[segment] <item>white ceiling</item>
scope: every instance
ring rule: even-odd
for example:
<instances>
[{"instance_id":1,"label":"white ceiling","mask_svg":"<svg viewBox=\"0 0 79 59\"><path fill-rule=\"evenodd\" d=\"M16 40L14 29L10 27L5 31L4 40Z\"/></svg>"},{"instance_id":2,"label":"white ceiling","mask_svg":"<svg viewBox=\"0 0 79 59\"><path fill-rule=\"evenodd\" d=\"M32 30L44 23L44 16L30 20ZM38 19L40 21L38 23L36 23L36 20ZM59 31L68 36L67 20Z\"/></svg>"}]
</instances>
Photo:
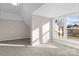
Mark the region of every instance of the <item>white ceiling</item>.
<instances>
[{"instance_id":1,"label":"white ceiling","mask_svg":"<svg viewBox=\"0 0 79 59\"><path fill-rule=\"evenodd\" d=\"M60 16L65 15L70 13L77 12L79 11L79 4L77 3L47 3L45 4L34 12L33 15L37 15L46 17L51 18Z\"/></svg>"},{"instance_id":2,"label":"white ceiling","mask_svg":"<svg viewBox=\"0 0 79 59\"><path fill-rule=\"evenodd\" d=\"M14 5L13 5L10 3L0 3L0 11L2 11L12 13L18 13L19 12L19 8L21 7Z\"/></svg>"},{"instance_id":3,"label":"white ceiling","mask_svg":"<svg viewBox=\"0 0 79 59\"><path fill-rule=\"evenodd\" d=\"M2 11L12 13L20 13L21 12L21 8L24 7L28 8L33 7L30 11L30 9L28 9L29 11L27 12L31 12L33 10L34 12L33 8L34 10L37 6L37 8L43 4L41 3L19 3L16 5L11 4L13 3L0 3L0 11Z\"/></svg>"},{"instance_id":4,"label":"white ceiling","mask_svg":"<svg viewBox=\"0 0 79 59\"><path fill-rule=\"evenodd\" d=\"M32 3L28 4L30 3L24 4L25 3L21 4L20 3L21 9L21 14L20 14L26 23L30 26L31 26L32 18L32 13L37 9L43 5L43 3Z\"/></svg>"},{"instance_id":5,"label":"white ceiling","mask_svg":"<svg viewBox=\"0 0 79 59\"><path fill-rule=\"evenodd\" d=\"M8 14L8 17L9 17L10 13L12 16L14 15L15 16L15 13L17 15L24 19L28 22L27 20L31 19L32 13L33 13L33 15L45 16L45 17L56 17L56 16L61 16L61 15L64 15L69 13L75 12L79 10L79 4L78 3L47 3L43 5L43 3L21 3L19 4L19 3L17 5L14 5L12 3L0 3L0 11L2 15L5 18L5 16L7 17ZM10 18L11 18L11 15ZM12 14L14 14L12 15ZM42 5L43 5L43 6ZM40 7L40 8L39 8ZM6 15L5 14L6 14ZM5 16L4 15L5 15ZM8 19L9 19L9 18ZM17 19L16 19L17 20ZM30 21L29 22L30 22Z\"/></svg>"},{"instance_id":6,"label":"white ceiling","mask_svg":"<svg viewBox=\"0 0 79 59\"><path fill-rule=\"evenodd\" d=\"M30 19L33 11L34 11L42 5L44 4L42 3L19 3L16 5L11 4L13 3L0 3L0 18L3 19L1 18L6 19L8 19L13 20L14 19L15 20L19 20L17 19L21 20L21 19L18 18L24 18L22 20L25 19L26 20ZM11 18L12 18L12 19L11 19Z\"/></svg>"}]
</instances>

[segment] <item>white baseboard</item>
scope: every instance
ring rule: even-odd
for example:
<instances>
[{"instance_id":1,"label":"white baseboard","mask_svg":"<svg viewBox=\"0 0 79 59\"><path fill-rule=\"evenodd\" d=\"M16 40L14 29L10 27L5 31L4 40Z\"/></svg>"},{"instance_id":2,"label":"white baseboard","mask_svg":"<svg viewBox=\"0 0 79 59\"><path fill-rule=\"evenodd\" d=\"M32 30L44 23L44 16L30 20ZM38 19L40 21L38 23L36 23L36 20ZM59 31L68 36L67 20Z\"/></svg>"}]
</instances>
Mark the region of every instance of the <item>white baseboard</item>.
<instances>
[{"instance_id":1,"label":"white baseboard","mask_svg":"<svg viewBox=\"0 0 79 59\"><path fill-rule=\"evenodd\" d=\"M29 38L27 37L19 37L17 38L12 38L4 39L0 39L0 41L4 41L11 40L16 40L25 38Z\"/></svg>"}]
</instances>

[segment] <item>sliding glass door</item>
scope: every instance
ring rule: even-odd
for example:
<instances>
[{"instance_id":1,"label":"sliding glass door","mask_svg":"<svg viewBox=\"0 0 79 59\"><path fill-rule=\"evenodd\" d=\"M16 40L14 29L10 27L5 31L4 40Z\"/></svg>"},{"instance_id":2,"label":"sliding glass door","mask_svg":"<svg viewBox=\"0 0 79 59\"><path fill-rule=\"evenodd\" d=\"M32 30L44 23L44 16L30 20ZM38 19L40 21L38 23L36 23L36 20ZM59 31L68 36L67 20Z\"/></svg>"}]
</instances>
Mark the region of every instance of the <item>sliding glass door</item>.
<instances>
[{"instance_id":1,"label":"sliding glass door","mask_svg":"<svg viewBox=\"0 0 79 59\"><path fill-rule=\"evenodd\" d=\"M72 15L74 16L68 16L67 19L67 38L70 39L74 40L79 41L79 16Z\"/></svg>"},{"instance_id":2,"label":"sliding glass door","mask_svg":"<svg viewBox=\"0 0 79 59\"><path fill-rule=\"evenodd\" d=\"M53 22L53 37L56 39L60 39L64 38L64 23L63 19L54 19Z\"/></svg>"},{"instance_id":3,"label":"sliding glass door","mask_svg":"<svg viewBox=\"0 0 79 59\"><path fill-rule=\"evenodd\" d=\"M52 29L53 31L53 38L56 39L63 39L64 41L64 39L68 40L72 40L79 41L79 15L78 17L79 13L74 13L76 14L72 14L60 17L54 18L52 23L53 27Z\"/></svg>"}]
</instances>

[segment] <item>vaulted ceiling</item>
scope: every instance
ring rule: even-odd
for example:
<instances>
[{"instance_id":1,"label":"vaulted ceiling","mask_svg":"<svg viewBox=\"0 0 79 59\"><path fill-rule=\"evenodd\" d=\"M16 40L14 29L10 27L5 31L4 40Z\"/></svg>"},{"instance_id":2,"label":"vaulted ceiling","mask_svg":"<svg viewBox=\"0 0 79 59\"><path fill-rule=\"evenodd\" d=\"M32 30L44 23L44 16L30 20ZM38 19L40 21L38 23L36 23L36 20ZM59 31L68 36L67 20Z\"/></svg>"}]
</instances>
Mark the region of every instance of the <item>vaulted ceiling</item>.
<instances>
[{"instance_id":1,"label":"vaulted ceiling","mask_svg":"<svg viewBox=\"0 0 79 59\"><path fill-rule=\"evenodd\" d=\"M79 12L79 3L47 3L45 4L34 12L33 15L37 15L45 17L47 17L51 18L60 16L65 15L72 13Z\"/></svg>"},{"instance_id":2,"label":"vaulted ceiling","mask_svg":"<svg viewBox=\"0 0 79 59\"><path fill-rule=\"evenodd\" d=\"M12 3L0 3L0 11L2 11L12 13L20 13L21 12L21 8L24 7L28 8L33 7L32 9L28 9L30 11L28 12L35 11L33 9L35 9L41 6L43 3L17 3L17 5L13 5ZM26 9L26 11L27 11L27 10Z\"/></svg>"},{"instance_id":3,"label":"vaulted ceiling","mask_svg":"<svg viewBox=\"0 0 79 59\"><path fill-rule=\"evenodd\" d=\"M44 3L17 3L17 5L13 5L12 3L0 3L0 13L1 13L5 15L5 13L10 14L14 14L22 16L19 14L23 14L21 13L23 12L27 14L26 16L28 16L30 12L32 15L33 10L34 11L42 5ZM25 16L24 14L23 16Z\"/></svg>"},{"instance_id":4,"label":"vaulted ceiling","mask_svg":"<svg viewBox=\"0 0 79 59\"><path fill-rule=\"evenodd\" d=\"M19 8L21 7L14 5L13 5L10 3L0 3L0 11L2 11L12 13L19 13Z\"/></svg>"},{"instance_id":5,"label":"vaulted ceiling","mask_svg":"<svg viewBox=\"0 0 79 59\"><path fill-rule=\"evenodd\" d=\"M32 15L37 15L51 18L54 17L64 15L70 13L79 11L79 4L77 3L45 3L47 4L41 3L19 3L15 5L11 3L0 3L0 19L4 19L15 20L19 20L17 21L21 20L24 21L29 25L31 25Z\"/></svg>"},{"instance_id":6,"label":"vaulted ceiling","mask_svg":"<svg viewBox=\"0 0 79 59\"><path fill-rule=\"evenodd\" d=\"M14 20L18 21L16 20L20 21L21 21L21 20L26 22L26 23L30 25L30 23L32 19L32 13L41 6L44 4L42 3L18 3L15 5L11 3L0 3L0 21L1 19L5 19L8 20L6 19L10 20Z\"/></svg>"}]
</instances>

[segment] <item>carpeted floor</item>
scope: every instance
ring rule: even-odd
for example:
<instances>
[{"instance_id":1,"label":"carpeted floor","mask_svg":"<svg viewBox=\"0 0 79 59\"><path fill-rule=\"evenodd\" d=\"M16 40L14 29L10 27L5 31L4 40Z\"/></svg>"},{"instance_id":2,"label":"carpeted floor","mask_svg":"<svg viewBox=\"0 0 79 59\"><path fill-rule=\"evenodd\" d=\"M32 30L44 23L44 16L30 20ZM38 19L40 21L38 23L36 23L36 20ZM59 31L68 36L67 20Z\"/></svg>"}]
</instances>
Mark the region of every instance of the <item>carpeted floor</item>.
<instances>
[{"instance_id":1,"label":"carpeted floor","mask_svg":"<svg viewBox=\"0 0 79 59\"><path fill-rule=\"evenodd\" d=\"M25 43L23 44L24 41L21 40L19 41L18 42L22 43L22 44L11 44L11 43L8 44L8 43L0 43L0 56L78 56L79 55L79 50L65 45L63 45L55 42L52 42L47 44L41 44L41 45L34 47L27 45ZM21 42L20 42L21 41Z\"/></svg>"}]
</instances>

